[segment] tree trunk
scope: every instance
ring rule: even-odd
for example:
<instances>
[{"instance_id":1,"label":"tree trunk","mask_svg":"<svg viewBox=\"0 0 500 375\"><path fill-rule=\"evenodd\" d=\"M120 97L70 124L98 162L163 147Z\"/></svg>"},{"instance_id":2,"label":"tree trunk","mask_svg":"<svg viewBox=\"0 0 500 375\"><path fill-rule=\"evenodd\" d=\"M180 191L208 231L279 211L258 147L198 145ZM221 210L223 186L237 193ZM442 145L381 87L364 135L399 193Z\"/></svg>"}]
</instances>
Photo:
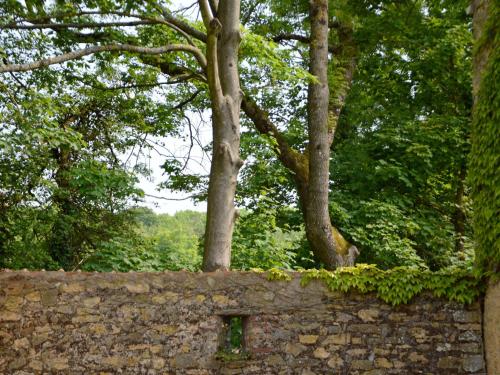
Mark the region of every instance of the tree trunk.
<instances>
[{"instance_id":1,"label":"tree trunk","mask_svg":"<svg viewBox=\"0 0 500 375\"><path fill-rule=\"evenodd\" d=\"M299 198L299 202L306 226L307 238L316 257L324 263L327 268L334 268L340 265L353 265L359 252L356 247L348 242L331 222L328 211L329 155L340 113L351 85L356 63L357 52L354 41L352 25L348 22L337 25L339 44L335 52L338 64L337 68L343 71L342 79L335 82L334 91L329 95L327 75L328 63L328 52L323 50L328 48L328 26L323 24L328 18L327 1L311 1L311 37L305 41L310 43L311 55L311 73L319 78L320 83L309 88L309 148L305 154L299 152L289 145L285 138L270 120L266 112L262 109L249 97L243 97L242 109L252 121L259 133L273 137L276 141L274 148L277 157L292 174Z\"/></svg>"},{"instance_id":2,"label":"tree trunk","mask_svg":"<svg viewBox=\"0 0 500 375\"><path fill-rule=\"evenodd\" d=\"M299 201L304 220L306 222L307 213L306 208L309 203L309 195L308 191L309 181L309 161L307 156L295 150L290 146L274 124L270 120L266 112L260 108L257 104L248 97L244 97L242 103L242 108L245 113L252 121L259 132L270 136L276 140L275 153L284 166L291 171L299 197ZM329 256L329 259L336 259L335 263L325 263L326 268L334 268L339 265L350 265L354 264L355 259L358 254L357 248L346 240L334 225L330 224L332 236L337 246L334 254ZM307 236L313 252L318 258L324 262L317 250L318 247L315 242L315 238L311 236ZM332 247L329 247L329 251L332 251ZM336 263L341 260L343 263ZM329 209L327 204L326 209Z\"/></svg>"},{"instance_id":3,"label":"tree trunk","mask_svg":"<svg viewBox=\"0 0 500 375\"><path fill-rule=\"evenodd\" d=\"M338 246L333 237L328 209L330 145L328 139L328 115L329 93L327 72L328 66L328 0L315 0L310 2L311 39L310 46L310 73L317 78L318 82L310 83L308 94L308 129L309 143L308 147L309 171L309 185L302 194L302 203L305 216L306 237L314 247L316 256L330 269L342 263L337 252Z\"/></svg>"},{"instance_id":4,"label":"tree trunk","mask_svg":"<svg viewBox=\"0 0 500 375\"><path fill-rule=\"evenodd\" d=\"M203 19L208 31L207 44L207 72L209 88L211 98L213 137L213 154L209 181L203 265L203 271L227 270L230 266L231 245L232 235L236 214L234 206L234 199L238 174L242 163L239 155L240 139L240 130L239 117L241 102L241 96L237 66L238 62L238 48L240 40L239 25L240 2L235 0L221 0L216 8L216 1L210 4L206 1L200 0L200 7L202 11Z\"/></svg>"},{"instance_id":5,"label":"tree trunk","mask_svg":"<svg viewBox=\"0 0 500 375\"><path fill-rule=\"evenodd\" d=\"M75 258L74 249L72 245L72 216L74 210L74 206L71 200L68 175L71 166L70 151L64 145L59 148L53 150L53 156L57 164L57 170L54 177L57 187L57 189L54 193L52 198L53 204L57 209L57 216L52 227L48 250L53 260L57 262L63 269L69 269L74 262Z\"/></svg>"}]
</instances>

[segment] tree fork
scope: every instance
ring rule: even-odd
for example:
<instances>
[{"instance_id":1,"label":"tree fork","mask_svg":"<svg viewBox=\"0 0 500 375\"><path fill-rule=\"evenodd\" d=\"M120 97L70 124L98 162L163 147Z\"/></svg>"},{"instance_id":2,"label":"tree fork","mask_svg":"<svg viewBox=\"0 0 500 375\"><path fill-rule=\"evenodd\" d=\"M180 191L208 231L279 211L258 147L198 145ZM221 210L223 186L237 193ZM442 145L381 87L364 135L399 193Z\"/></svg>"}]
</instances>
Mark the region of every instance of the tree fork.
<instances>
[{"instance_id":1,"label":"tree fork","mask_svg":"<svg viewBox=\"0 0 500 375\"><path fill-rule=\"evenodd\" d=\"M205 0L200 0L199 3L205 25L208 31L207 40L207 65L206 69L212 109L213 153L208 191L207 210L207 221L205 233L204 255L202 269L206 271L228 270L230 266L231 244L233 228L237 215L234 205L234 201L238 172L243 163L240 158L239 152L240 142L240 116L241 96L238 71L238 47L240 42L239 27L240 2L233 0L222 0L218 3Z\"/></svg>"}]
</instances>

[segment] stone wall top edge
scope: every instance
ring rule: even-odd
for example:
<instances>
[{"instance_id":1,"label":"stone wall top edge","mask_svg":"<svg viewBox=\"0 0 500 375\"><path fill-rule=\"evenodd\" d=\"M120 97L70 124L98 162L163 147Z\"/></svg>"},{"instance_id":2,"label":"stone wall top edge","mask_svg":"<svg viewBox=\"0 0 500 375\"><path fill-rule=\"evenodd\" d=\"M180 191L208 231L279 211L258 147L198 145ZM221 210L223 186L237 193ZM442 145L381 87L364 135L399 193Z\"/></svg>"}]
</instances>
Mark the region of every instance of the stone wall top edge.
<instances>
[{"instance_id":1,"label":"stone wall top edge","mask_svg":"<svg viewBox=\"0 0 500 375\"><path fill-rule=\"evenodd\" d=\"M347 292L335 291L329 291L321 280L313 280L304 287L300 286L300 279L303 273L294 271L287 272L291 277L291 281L268 280L266 273L250 271L199 272L179 271L149 272L76 272L52 271L25 271L0 270L0 295L4 288L11 288L14 284L21 294L28 289L49 289L56 285L60 288L64 285L74 283L81 284L91 288L111 289L122 288L135 284L147 284L153 289L174 289L183 288L187 290L205 290L211 293L224 293L224 289L251 290L271 290L288 295L303 296L307 295L311 298L319 298L326 295L337 300L346 300L369 303L377 303L386 304L373 293L362 293L352 290ZM436 301L458 305L462 304L434 296L429 292L424 291L411 299L408 304ZM478 305L477 301L464 307L468 309L476 309ZM60 290L64 292L64 288Z\"/></svg>"},{"instance_id":2,"label":"stone wall top edge","mask_svg":"<svg viewBox=\"0 0 500 375\"><path fill-rule=\"evenodd\" d=\"M243 271L195 272L185 271L145 272L80 272L50 271L0 270L0 282L16 281L34 281L32 280L67 282L80 281L91 282L95 280L130 282L142 282L149 283L155 281L180 282L190 280L198 282L213 280L222 285L227 279L227 283L240 281L243 284L248 285L252 283L267 283L267 282L279 284L291 282L278 280L268 281L266 273L261 272ZM301 276L301 272L288 272L292 281L296 279L296 284Z\"/></svg>"},{"instance_id":3,"label":"stone wall top edge","mask_svg":"<svg viewBox=\"0 0 500 375\"><path fill-rule=\"evenodd\" d=\"M0 269L0 278L23 277L49 277L53 278L90 277L118 278L129 277L146 279L151 276L156 277L187 277L206 278L210 277L215 279L241 277L257 277L268 281L266 272L246 271L235 271L195 272L182 270L178 271L169 271L147 272L138 271L120 272L100 272L66 271L60 270L56 271L36 270L20 270ZM285 271L292 279L301 278L302 272L296 271ZM282 280L271 280L274 282L278 282Z\"/></svg>"}]
</instances>

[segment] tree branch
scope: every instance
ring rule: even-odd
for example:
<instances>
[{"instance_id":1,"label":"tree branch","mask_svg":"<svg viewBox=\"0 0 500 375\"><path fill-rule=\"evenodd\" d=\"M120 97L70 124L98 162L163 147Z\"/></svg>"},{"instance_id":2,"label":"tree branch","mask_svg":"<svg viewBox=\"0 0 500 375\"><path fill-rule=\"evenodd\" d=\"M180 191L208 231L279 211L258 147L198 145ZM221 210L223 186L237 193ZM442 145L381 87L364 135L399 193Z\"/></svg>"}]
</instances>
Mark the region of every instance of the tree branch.
<instances>
[{"instance_id":1,"label":"tree branch","mask_svg":"<svg viewBox=\"0 0 500 375\"><path fill-rule=\"evenodd\" d=\"M209 0L210 7L214 16L217 16L218 8L219 4L219 0Z\"/></svg>"},{"instance_id":2,"label":"tree branch","mask_svg":"<svg viewBox=\"0 0 500 375\"><path fill-rule=\"evenodd\" d=\"M218 36L221 30L222 26L219 20L213 17L208 0L199 0L199 4L202 15L203 21L208 31L206 51L207 59L207 74L210 97L216 108L219 108L223 98L219 72L218 54L217 52Z\"/></svg>"},{"instance_id":3,"label":"tree branch","mask_svg":"<svg viewBox=\"0 0 500 375\"><path fill-rule=\"evenodd\" d=\"M173 201L182 201L192 199L197 197L196 195L192 195L182 198L170 198L144 193L144 196L156 199L166 200Z\"/></svg>"},{"instance_id":4,"label":"tree branch","mask_svg":"<svg viewBox=\"0 0 500 375\"><path fill-rule=\"evenodd\" d=\"M109 44L111 45L94 46L74 51L57 56L25 64L20 64L0 65L0 73L6 72L29 71L80 58L84 56L107 51L122 51L135 53L156 55L176 51L181 51L190 53L195 57L202 68L205 69L206 65L207 65L205 57L199 49L191 45L177 44L168 45L161 47L143 47L125 44Z\"/></svg>"},{"instance_id":5,"label":"tree branch","mask_svg":"<svg viewBox=\"0 0 500 375\"><path fill-rule=\"evenodd\" d=\"M290 33L282 33L273 37L272 40L277 43L278 43L285 40L295 40L304 43L309 43L311 39L307 36L298 34Z\"/></svg>"},{"instance_id":6,"label":"tree branch","mask_svg":"<svg viewBox=\"0 0 500 375\"><path fill-rule=\"evenodd\" d=\"M162 6L160 10L162 13L163 19L156 17L151 17L138 14L131 14L126 12L112 11L86 11L71 13L64 13L48 15L42 18L29 18L21 20L20 22L41 23L45 23L52 18L56 18L77 17L91 15L99 15L103 16L108 15L112 15L124 17L136 18L145 21L149 21L154 24L157 23L166 25L170 27L174 26L192 37L201 41L206 42L207 36L202 32L191 26L187 23L177 18L171 14L169 10Z\"/></svg>"},{"instance_id":7,"label":"tree branch","mask_svg":"<svg viewBox=\"0 0 500 375\"><path fill-rule=\"evenodd\" d=\"M174 76L175 79L163 82L136 84L117 86L105 87L95 86L91 86L98 90L118 90L138 88L149 88L161 86L166 85L171 85L180 83L188 81L190 79L196 76L193 74L182 74L184 75Z\"/></svg>"},{"instance_id":8,"label":"tree branch","mask_svg":"<svg viewBox=\"0 0 500 375\"><path fill-rule=\"evenodd\" d=\"M199 0L199 5L202 16L203 21L207 30L209 30L210 23L214 17L210 6L208 0Z\"/></svg>"},{"instance_id":9,"label":"tree branch","mask_svg":"<svg viewBox=\"0 0 500 375\"><path fill-rule=\"evenodd\" d=\"M174 110L182 109L185 105L189 103L195 99L201 91L202 90L196 90L190 97L180 102L180 103L173 107Z\"/></svg>"},{"instance_id":10,"label":"tree branch","mask_svg":"<svg viewBox=\"0 0 500 375\"><path fill-rule=\"evenodd\" d=\"M184 32L194 38L206 43L207 39L207 35L202 32L191 26L185 22L173 16L170 11L164 7L161 7L162 14L164 19L171 24L177 27Z\"/></svg>"},{"instance_id":11,"label":"tree branch","mask_svg":"<svg viewBox=\"0 0 500 375\"><path fill-rule=\"evenodd\" d=\"M70 28L82 29L87 28L94 28L120 26L132 26L152 24L163 24L162 20L143 20L139 21L119 22L96 22L74 23L38 23L30 25L20 25L15 23L0 25L0 29L30 30L39 29L45 29L49 28L55 30Z\"/></svg>"},{"instance_id":12,"label":"tree branch","mask_svg":"<svg viewBox=\"0 0 500 375\"><path fill-rule=\"evenodd\" d=\"M295 150L287 141L275 125L271 121L267 113L262 109L251 99L247 95L243 96L241 107L244 112L250 120L254 123L255 127L260 134L269 136L276 140L276 146L274 147L274 151L279 159L285 167L292 171L296 180L303 184L307 184L309 178L308 167L308 160L305 155Z\"/></svg>"},{"instance_id":13,"label":"tree branch","mask_svg":"<svg viewBox=\"0 0 500 375\"><path fill-rule=\"evenodd\" d=\"M277 43L279 43L283 41L290 41L292 40L300 42L305 44L309 44L310 42L310 38L309 36L291 33L282 33L273 37L272 40ZM340 53L342 49L342 47L338 45L333 44L329 44L328 47L328 52L333 54L336 55Z\"/></svg>"}]
</instances>

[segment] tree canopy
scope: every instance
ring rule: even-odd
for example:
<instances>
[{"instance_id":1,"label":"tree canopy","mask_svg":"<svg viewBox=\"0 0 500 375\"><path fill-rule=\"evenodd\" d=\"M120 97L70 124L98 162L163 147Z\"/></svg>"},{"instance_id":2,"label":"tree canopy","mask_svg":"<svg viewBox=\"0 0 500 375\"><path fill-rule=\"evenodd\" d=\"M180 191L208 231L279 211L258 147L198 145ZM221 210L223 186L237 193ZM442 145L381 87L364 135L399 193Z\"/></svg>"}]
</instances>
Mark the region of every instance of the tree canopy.
<instances>
[{"instance_id":1,"label":"tree canopy","mask_svg":"<svg viewBox=\"0 0 500 375\"><path fill-rule=\"evenodd\" d=\"M0 182L0 267L108 270L225 269L230 263L236 269L333 267L355 263L373 263L384 269L400 266L412 266L436 270L455 265L471 266L473 259L472 201L467 158L470 149L472 44L471 16L466 13L467 1L416 0L412 1L292 1L284 0L200 1L182 9L164 1L81 0L75 1L8 1L0 4ZM148 176L151 155L161 159L165 177L159 187L183 192L199 201L208 200L208 215L183 211L173 216L156 214L141 207L144 194L137 186L138 177ZM195 148L207 156L209 173L192 166L201 161L193 158ZM172 142L186 142L186 153L176 154ZM205 129L213 134L210 140L199 135Z\"/></svg>"}]
</instances>

